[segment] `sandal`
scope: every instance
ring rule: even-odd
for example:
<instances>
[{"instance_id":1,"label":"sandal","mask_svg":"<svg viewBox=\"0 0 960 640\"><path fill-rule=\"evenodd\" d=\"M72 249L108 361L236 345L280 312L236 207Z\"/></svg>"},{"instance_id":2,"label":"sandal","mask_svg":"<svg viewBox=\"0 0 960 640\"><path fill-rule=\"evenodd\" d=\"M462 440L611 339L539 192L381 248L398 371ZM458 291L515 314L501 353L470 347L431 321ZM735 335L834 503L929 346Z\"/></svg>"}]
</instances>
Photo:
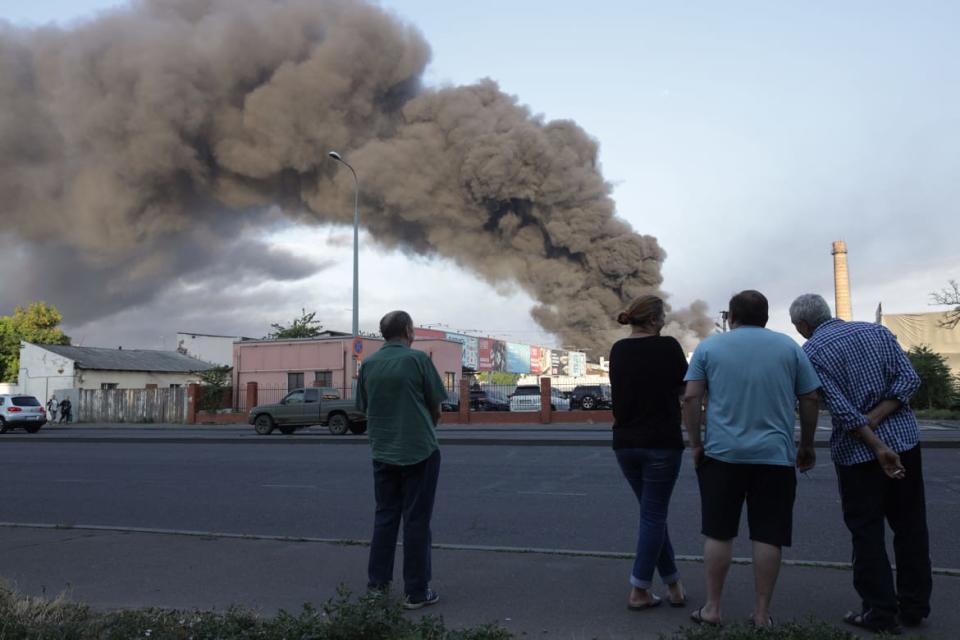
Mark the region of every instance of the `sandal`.
<instances>
[{"instance_id":1,"label":"sandal","mask_svg":"<svg viewBox=\"0 0 960 640\"><path fill-rule=\"evenodd\" d=\"M872 609L861 613L857 613L850 611L842 618L845 623L877 633L885 633L893 635L901 635L902 630L895 620L889 620L885 621L877 620L873 620Z\"/></svg>"},{"instance_id":2,"label":"sandal","mask_svg":"<svg viewBox=\"0 0 960 640\"><path fill-rule=\"evenodd\" d=\"M655 595L651 593L651 600L647 602L640 604L635 605L628 602L627 608L632 611L641 611L657 607L662 604L662 599Z\"/></svg>"},{"instance_id":3,"label":"sandal","mask_svg":"<svg viewBox=\"0 0 960 640\"><path fill-rule=\"evenodd\" d=\"M690 618L694 623L699 624L715 627L721 627L723 622L717 621L711 621L704 618L702 614L703 606L691 614Z\"/></svg>"},{"instance_id":4,"label":"sandal","mask_svg":"<svg viewBox=\"0 0 960 640\"><path fill-rule=\"evenodd\" d=\"M772 616L768 616L767 624L762 627L765 628L772 628L774 625L774 620ZM747 618L748 625L752 627L759 628L755 621L752 615Z\"/></svg>"}]
</instances>

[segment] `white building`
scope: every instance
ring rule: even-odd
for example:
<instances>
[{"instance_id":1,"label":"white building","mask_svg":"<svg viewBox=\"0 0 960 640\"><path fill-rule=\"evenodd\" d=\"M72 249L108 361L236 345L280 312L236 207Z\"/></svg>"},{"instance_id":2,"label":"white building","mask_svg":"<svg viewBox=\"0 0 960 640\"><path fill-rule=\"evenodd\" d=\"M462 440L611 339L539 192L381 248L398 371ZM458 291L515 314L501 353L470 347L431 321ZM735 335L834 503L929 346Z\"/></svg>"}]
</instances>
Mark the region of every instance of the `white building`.
<instances>
[{"instance_id":1,"label":"white building","mask_svg":"<svg viewBox=\"0 0 960 640\"><path fill-rule=\"evenodd\" d=\"M251 339L238 336L227 336L197 333L179 332L177 336L177 351L181 354L220 366L233 366L233 343Z\"/></svg>"},{"instance_id":2,"label":"white building","mask_svg":"<svg viewBox=\"0 0 960 640\"><path fill-rule=\"evenodd\" d=\"M211 368L212 364L172 351L97 348L56 345L39 345L23 342L20 349L19 392L45 400L56 391L71 389L133 389L177 387L200 381L197 372Z\"/></svg>"}]
</instances>

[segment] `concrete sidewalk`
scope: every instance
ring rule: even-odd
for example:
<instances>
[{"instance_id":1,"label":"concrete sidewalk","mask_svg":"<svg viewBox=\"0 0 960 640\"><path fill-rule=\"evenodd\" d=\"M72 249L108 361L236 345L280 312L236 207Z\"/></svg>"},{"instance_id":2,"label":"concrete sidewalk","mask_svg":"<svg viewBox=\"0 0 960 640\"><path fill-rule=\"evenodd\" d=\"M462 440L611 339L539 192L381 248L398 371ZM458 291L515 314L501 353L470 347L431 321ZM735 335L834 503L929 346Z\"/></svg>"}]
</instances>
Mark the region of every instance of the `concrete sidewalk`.
<instances>
[{"instance_id":1,"label":"concrete sidewalk","mask_svg":"<svg viewBox=\"0 0 960 640\"><path fill-rule=\"evenodd\" d=\"M0 527L0 577L25 594L53 596L65 590L73 600L101 608L153 607L219 609L239 604L271 615L281 608L296 612L306 601L318 606L334 595L341 582L357 593L364 592L367 546L351 544L95 530ZM697 562L680 562L691 605L684 609L660 608L639 613L626 610L630 559L540 553L439 549L434 552L434 586L442 601L424 612L443 616L450 626L457 627L496 622L520 637L587 639L656 638L689 623L689 613L703 602L702 565ZM857 606L850 570L818 567L784 566L773 606L777 621L813 617L839 625L843 613ZM934 579L933 617L915 633L917 637L948 640L958 638L960 578L937 574ZM725 600L727 622L743 620L750 613L752 600L752 571L750 566L736 565L731 569Z\"/></svg>"}]
</instances>

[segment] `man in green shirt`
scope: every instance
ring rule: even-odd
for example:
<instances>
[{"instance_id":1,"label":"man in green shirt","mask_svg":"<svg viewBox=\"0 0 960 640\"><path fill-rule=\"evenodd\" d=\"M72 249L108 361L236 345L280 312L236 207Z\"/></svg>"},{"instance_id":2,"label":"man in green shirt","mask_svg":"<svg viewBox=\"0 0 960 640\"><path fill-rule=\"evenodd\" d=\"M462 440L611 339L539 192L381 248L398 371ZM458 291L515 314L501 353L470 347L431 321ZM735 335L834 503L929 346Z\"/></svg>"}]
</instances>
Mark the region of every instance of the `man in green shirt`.
<instances>
[{"instance_id":1,"label":"man in green shirt","mask_svg":"<svg viewBox=\"0 0 960 640\"><path fill-rule=\"evenodd\" d=\"M441 458L435 431L440 415L440 403L447 397L441 379L428 354L410 348L415 337L411 316L403 311L392 311L380 320L380 331L387 344L362 364L357 385L357 407L366 413L373 460L376 507L368 570L368 589L385 591L391 584L398 531L402 518L403 524L403 565L405 608L416 609L436 603L440 596L428 586L431 579L431 534L430 527Z\"/></svg>"}]
</instances>

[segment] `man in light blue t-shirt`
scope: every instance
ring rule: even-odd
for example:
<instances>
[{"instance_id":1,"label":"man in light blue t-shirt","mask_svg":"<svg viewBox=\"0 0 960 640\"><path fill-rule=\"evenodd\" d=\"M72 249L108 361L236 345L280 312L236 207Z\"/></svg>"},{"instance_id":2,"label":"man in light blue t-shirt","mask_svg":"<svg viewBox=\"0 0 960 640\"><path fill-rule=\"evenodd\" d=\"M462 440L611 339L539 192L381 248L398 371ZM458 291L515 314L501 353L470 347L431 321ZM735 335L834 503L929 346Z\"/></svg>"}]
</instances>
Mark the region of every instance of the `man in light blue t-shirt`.
<instances>
[{"instance_id":1,"label":"man in light blue t-shirt","mask_svg":"<svg viewBox=\"0 0 960 640\"><path fill-rule=\"evenodd\" d=\"M805 472L815 465L813 442L817 419L819 379L801 347L788 336L765 329L768 318L768 302L761 292L746 290L734 296L729 303L730 332L707 338L697 347L685 376L684 417L701 491L702 533L706 537L704 554L708 602L691 616L695 622L716 624L721 621L720 597L732 558L733 540L738 533L741 508L746 501L756 580L756 601L752 619L757 626L770 626L769 605L779 571L783 546L790 546L792 539L792 516L796 487L795 465ZM794 439L795 409L800 400L801 446L798 452ZM705 444L701 437L702 404L707 397Z\"/></svg>"}]
</instances>

